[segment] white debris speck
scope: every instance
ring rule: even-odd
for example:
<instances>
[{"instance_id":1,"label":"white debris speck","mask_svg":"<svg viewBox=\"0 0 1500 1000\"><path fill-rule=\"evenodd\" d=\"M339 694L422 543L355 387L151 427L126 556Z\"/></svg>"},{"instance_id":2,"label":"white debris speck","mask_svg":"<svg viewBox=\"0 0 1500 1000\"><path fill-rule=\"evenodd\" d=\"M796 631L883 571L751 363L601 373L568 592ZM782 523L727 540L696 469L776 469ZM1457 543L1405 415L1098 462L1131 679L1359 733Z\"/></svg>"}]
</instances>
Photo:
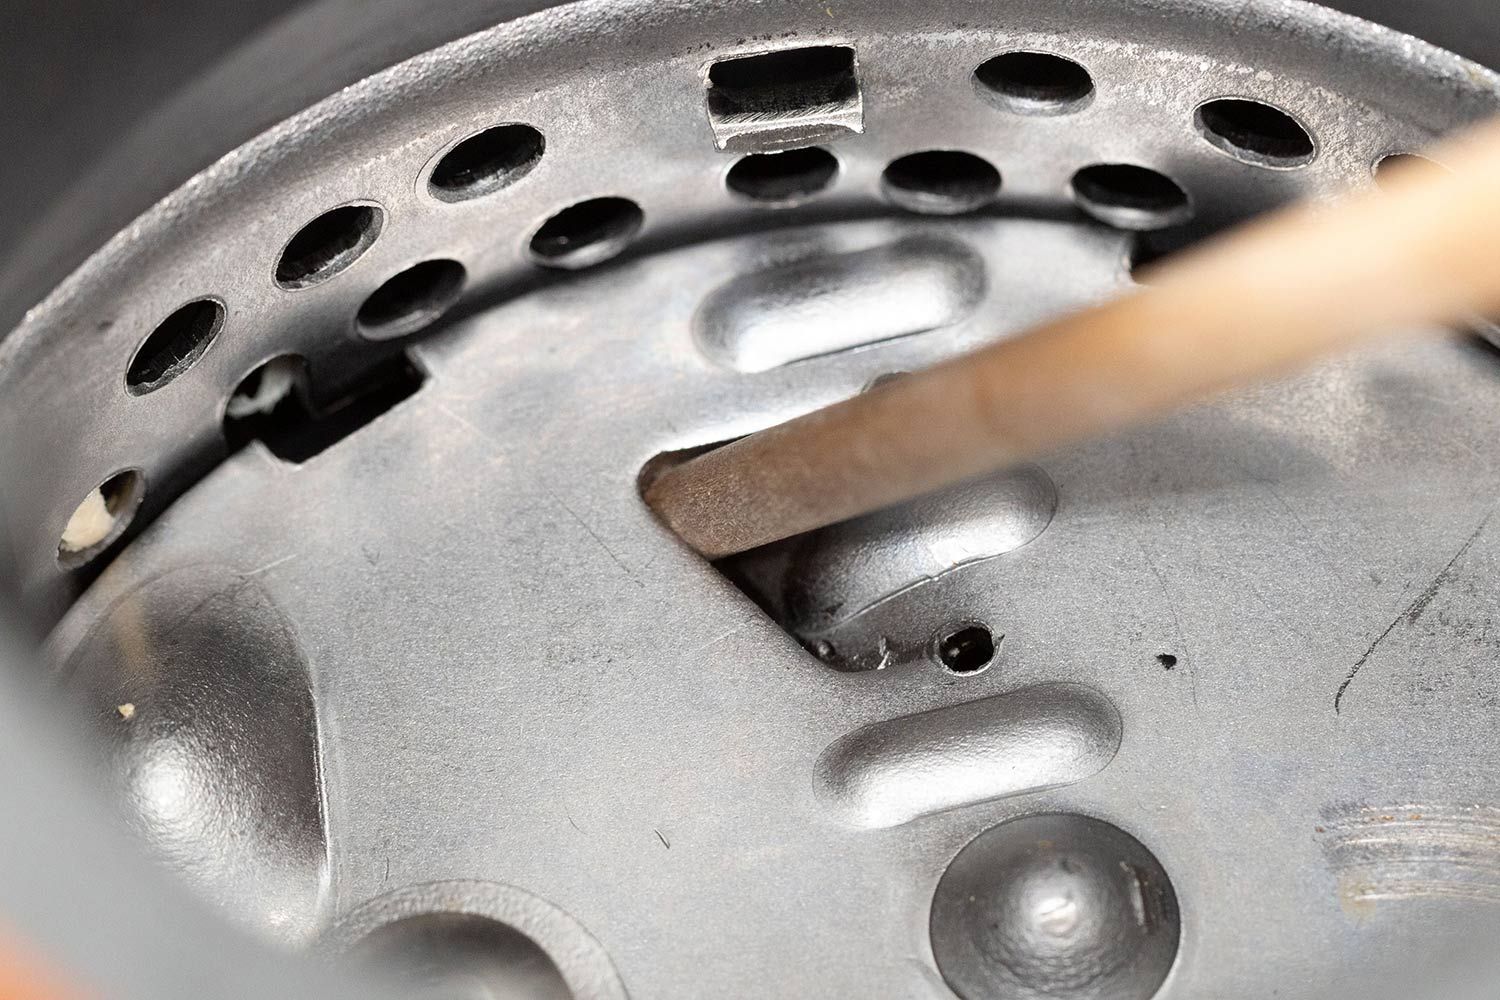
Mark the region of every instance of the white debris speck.
<instances>
[{"instance_id":1,"label":"white debris speck","mask_svg":"<svg viewBox=\"0 0 1500 1000\"><path fill-rule=\"evenodd\" d=\"M104 495L98 488L88 495L71 516L61 536L60 549L66 552L80 552L99 544L107 538L115 526L116 518L109 510Z\"/></svg>"}]
</instances>

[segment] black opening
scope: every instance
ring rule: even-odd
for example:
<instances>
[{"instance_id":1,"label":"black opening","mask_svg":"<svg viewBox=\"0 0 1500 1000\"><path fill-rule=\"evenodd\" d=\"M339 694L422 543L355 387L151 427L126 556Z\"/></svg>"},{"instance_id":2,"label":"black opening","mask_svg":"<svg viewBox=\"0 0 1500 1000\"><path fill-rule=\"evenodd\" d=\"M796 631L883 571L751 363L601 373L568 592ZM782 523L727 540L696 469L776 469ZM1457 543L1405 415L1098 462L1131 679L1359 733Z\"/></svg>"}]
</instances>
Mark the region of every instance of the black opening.
<instances>
[{"instance_id":1,"label":"black opening","mask_svg":"<svg viewBox=\"0 0 1500 1000\"><path fill-rule=\"evenodd\" d=\"M824 148L810 147L786 152L749 154L738 160L726 175L726 186L732 191L751 200L774 203L791 201L811 196L827 188L833 181L839 170L838 160Z\"/></svg>"},{"instance_id":2,"label":"black opening","mask_svg":"<svg viewBox=\"0 0 1500 1000\"><path fill-rule=\"evenodd\" d=\"M402 352L374 367L335 401L321 407L314 407L305 360L292 355L274 359L252 371L239 385L226 408L223 434L232 451L258 439L278 458L296 464L304 463L417 393L425 381L425 374Z\"/></svg>"},{"instance_id":3,"label":"black opening","mask_svg":"<svg viewBox=\"0 0 1500 1000\"><path fill-rule=\"evenodd\" d=\"M1152 230L1180 224L1190 219L1193 214L1188 194L1168 176L1149 168L1128 164L1101 164L1083 168L1073 176L1070 187L1075 203L1087 214L1108 225L1131 230Z\"/></svg>"},{"instance_id":4,"label":"black opening","mask_svg":"<svg viewBox=\"0 0 1500 1000\"><path fill-rule=\"evenodd\" d=\"M1290 115L1270 105L1256 101L1230 98L1211 101L1201 106L1195 114L1199 130L1210 143L1241 160L1267 166L1296 166L1308 162L1314 157L1315 147L1310 134Z\"/></svg>"},{"instance_id":5,"label":"black opening","mask_svg":"<svg viewBox=\"0 0 1500 1000\"><path fill-rule=\"evenodd\" d=\"M390 278L366 299L357 314L357 324L361 333L369 339L386 339L412 332L430 324L455 303L461 295L466 276L465 268L456 261L441 259L422 262Z\"/></svg>"},{"instance_id":6,"label":"black opening","mask_svg":"<svg viewBox=\"0 0 1500 1000\"><path fill-rule=\"evenodd\" d=\"M513 184L532 170L541 159L545 146L544 136L530 125L510 123L492 127L463 140L442 157L430 175L429 186L434 196L446 201L457 201L488 194Z\"/></svg>"},{"instance_id":7,"label":"black opening","mask_svg":"<svg viewBox=\"0 0 1500 1000\"><path fill-rule=\"evenodd\" d=\"M143 395L161 388L187 371L202 355L222 328L225 314L224 307L216 300L202 299L183 305L163 321L139 346L127 369L126 378L127 390L133 395Z\"/></svg>"},{"instance_id":8,"label":"black opening","mask_svg":"<svg viewBox=\"0 0 1500 1000\"><path fill-rule=\"evenodd\" d=\"M1185 191L1170 178L1150 168L1125 164L1103 164L1084 168L1075 174L1072 182L1075 195L1082 202L1099 207L1128 209L1139 212L1169 214L1179 211L1187 205L1188 197Z\"/></svg>"},{"instance_id":9,"label":"black opening","mask_svg":"<svg viewBox=\"0 0 1500 1000\"><path fill-rule=\"evenodd\" d=\"M349 205L328 211L303 227L286 246L276 268L276 282L284 288L295 289L308 287L332 277L348 267L374 243L381 225L381 213L376 207L364 205Z\"/></svg>"},{"instance_id":10,"label":"black opening","mask_svg":"<svg viewBox=\"0 0 1500 1000\"><path fill-rule=\"evenodd\" d=\"M900 206L915 211L948 214L972 210L989 202L998 194L1001 184L1000 172L984 159L966 152L947 150L934 150L910 154L892 161L883 173L883 183L887 197Z\"/></svg>"},{"instance_id":11,"label":"black opening","mask_svg":"<svg viewBox=\"0 0 1500 1000\"><path fill-rule=\"evenodd\" d=\"M985 62L975 70L974 77L982 91L1012 109L1026 113L1055 113L1076 108L1091 97L1094 91L1094 83L1088 71L1074 61L1050 54L1034 52L1015 52L999 55Z\"/></svg>"},{"instance_id":12,"label":"black opening","mask_svg":"<svg viewBox=\"0 0 1500 1000\"><path fill-rule=\"evenodd\" d=\"M1161 653L1156 656L1157 661L1165 670L1172 670L1177 664L1178 660L1175 655L1168 653Z\"/></svg>"},{"instance_id":13,"label":"black opening","mask_svg":"<svg viewBox=\"0 0 1500 1000\"><path fill-rule=\"evenodd\" d=\"M719 118L748 116L761 117L783 117L829 106L847 104L859 98L854 49L842 46L820 46L790 49L722 60L710 65L708 100L710 115Z\"/></svg>"},{"instance_id":14,"label":"black opening","mask_svg":"<svg viewBox=\"0 0 1500 1000\"><path fill-rule=\"evenodd\" d=\"M602 197L581 202L564 209L550 218L539 228L530 241L531 252L538 263L556 267L577 268L592 265L617 254L630 242L643 224L644 214L638 205L627 199L615 197Z\"/></svg>"},{"instance_id":15,"label":"black opening","mask_svg":"<svg viewBox=\"0 0 1500 1000\"><path fill-rule=\"evenodd\" d=\"M937 645L937 654L940 661L946 668L955 673L974 673L989 665L995 654L994 639L989 629L981 625L965 625L952 631L940 639Z\"/></svg>"}]
</instances>

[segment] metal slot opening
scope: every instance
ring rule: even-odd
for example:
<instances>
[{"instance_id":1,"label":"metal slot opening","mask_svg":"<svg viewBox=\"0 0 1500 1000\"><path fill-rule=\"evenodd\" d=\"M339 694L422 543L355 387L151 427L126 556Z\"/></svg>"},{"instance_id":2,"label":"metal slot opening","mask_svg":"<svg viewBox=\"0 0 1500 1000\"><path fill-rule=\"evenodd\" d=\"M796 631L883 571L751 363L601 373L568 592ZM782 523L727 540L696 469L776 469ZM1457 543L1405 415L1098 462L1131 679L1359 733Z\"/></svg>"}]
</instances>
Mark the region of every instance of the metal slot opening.
<instances>
[{"instance_id":1,"label":"metal slot opening","mask_svg":"<svg viewBox=\"0 0 1500 1000\"><path fill-rule=\"evenodd\" d=\"M857 75L854 49L841 46L823 46L782 50L721 60L710 65L708 72L708 112L718 148L739 151L762 151L790 148L862 131L862 100Z\"/></svg>"},{"instance_id":2,"label":"metal slot opening","mask_svg":"<svg viewBox=\"0 0 1500 1000\"><path fill-rule=\"evenodd\" d=\"M270 360L247 375L231 397L225 411L224 434L231 449L238 449L257 439L275 456L294 465L306 462L414 395L425 383L425 374L403 352L375 367L334 401L320 406L312 401L306 363L301 357L284 356Z\"/></svg>"}]
</instances>

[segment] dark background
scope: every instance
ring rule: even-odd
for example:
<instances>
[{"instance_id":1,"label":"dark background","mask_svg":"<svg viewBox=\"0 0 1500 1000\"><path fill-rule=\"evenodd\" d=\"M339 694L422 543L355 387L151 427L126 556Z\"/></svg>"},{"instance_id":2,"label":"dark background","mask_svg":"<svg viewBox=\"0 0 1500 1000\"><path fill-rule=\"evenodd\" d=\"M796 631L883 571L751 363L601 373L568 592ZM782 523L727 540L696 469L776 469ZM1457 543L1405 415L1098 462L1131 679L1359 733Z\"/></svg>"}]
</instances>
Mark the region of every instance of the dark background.
<instances>
[{"instance_id":1,"label":"dark background","mask_svg":"<svg viewBox=\"0 0 1500 1000\"><path fill-rule=\"evenodd\" d=\"M0 260L18 232L43 208L90 167L111 138L127 130L184 83L208 70L227 53L308 0L0 0L0 223ZM1492 66L1500 67L1500 7L1495 0L1325 0L1326 4L1403 30ZM432 10L449 15L461 4L432 0Z\"/></svg>"}]
</instances>

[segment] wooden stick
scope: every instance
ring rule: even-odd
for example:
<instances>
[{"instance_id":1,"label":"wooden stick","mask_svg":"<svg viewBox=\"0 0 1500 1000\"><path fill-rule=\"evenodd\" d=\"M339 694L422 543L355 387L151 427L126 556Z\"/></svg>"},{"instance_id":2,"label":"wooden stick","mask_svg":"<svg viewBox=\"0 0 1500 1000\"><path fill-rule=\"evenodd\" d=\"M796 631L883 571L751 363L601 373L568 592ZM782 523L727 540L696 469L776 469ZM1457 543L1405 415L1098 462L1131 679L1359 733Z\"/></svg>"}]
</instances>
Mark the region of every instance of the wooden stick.
<instances>
[{"instance_id":1,"label":"wooden stick","mask_svg":"<svg viewBox=\"0 0 1500 1000\"><path fill-rule=\"evenodd\" d=\"M80 1000L87 995L47 963L6 926L0 926L0 1000Z\"/></svg>"},{"instance_id":2,"label":"wooden stick","mask_svg":"<svg viewBox=\"0 0 1500 1000\"><path fill-rule=\"evenodd\" d=\"M1151 288L1058 321L739 440L663 472L645 491L645 500L671 529L705 557L719 558L881 508L1035 455L1133 424L1250 381L1280 374L1385 332L1461 322L1474 314L1500 310L1500 122L1477 129L1433 155L1448 168L1408 169L1383 186L1334 205L1293 207L1173 259L1155 271Z\"/></svg>"}]
</instances>

